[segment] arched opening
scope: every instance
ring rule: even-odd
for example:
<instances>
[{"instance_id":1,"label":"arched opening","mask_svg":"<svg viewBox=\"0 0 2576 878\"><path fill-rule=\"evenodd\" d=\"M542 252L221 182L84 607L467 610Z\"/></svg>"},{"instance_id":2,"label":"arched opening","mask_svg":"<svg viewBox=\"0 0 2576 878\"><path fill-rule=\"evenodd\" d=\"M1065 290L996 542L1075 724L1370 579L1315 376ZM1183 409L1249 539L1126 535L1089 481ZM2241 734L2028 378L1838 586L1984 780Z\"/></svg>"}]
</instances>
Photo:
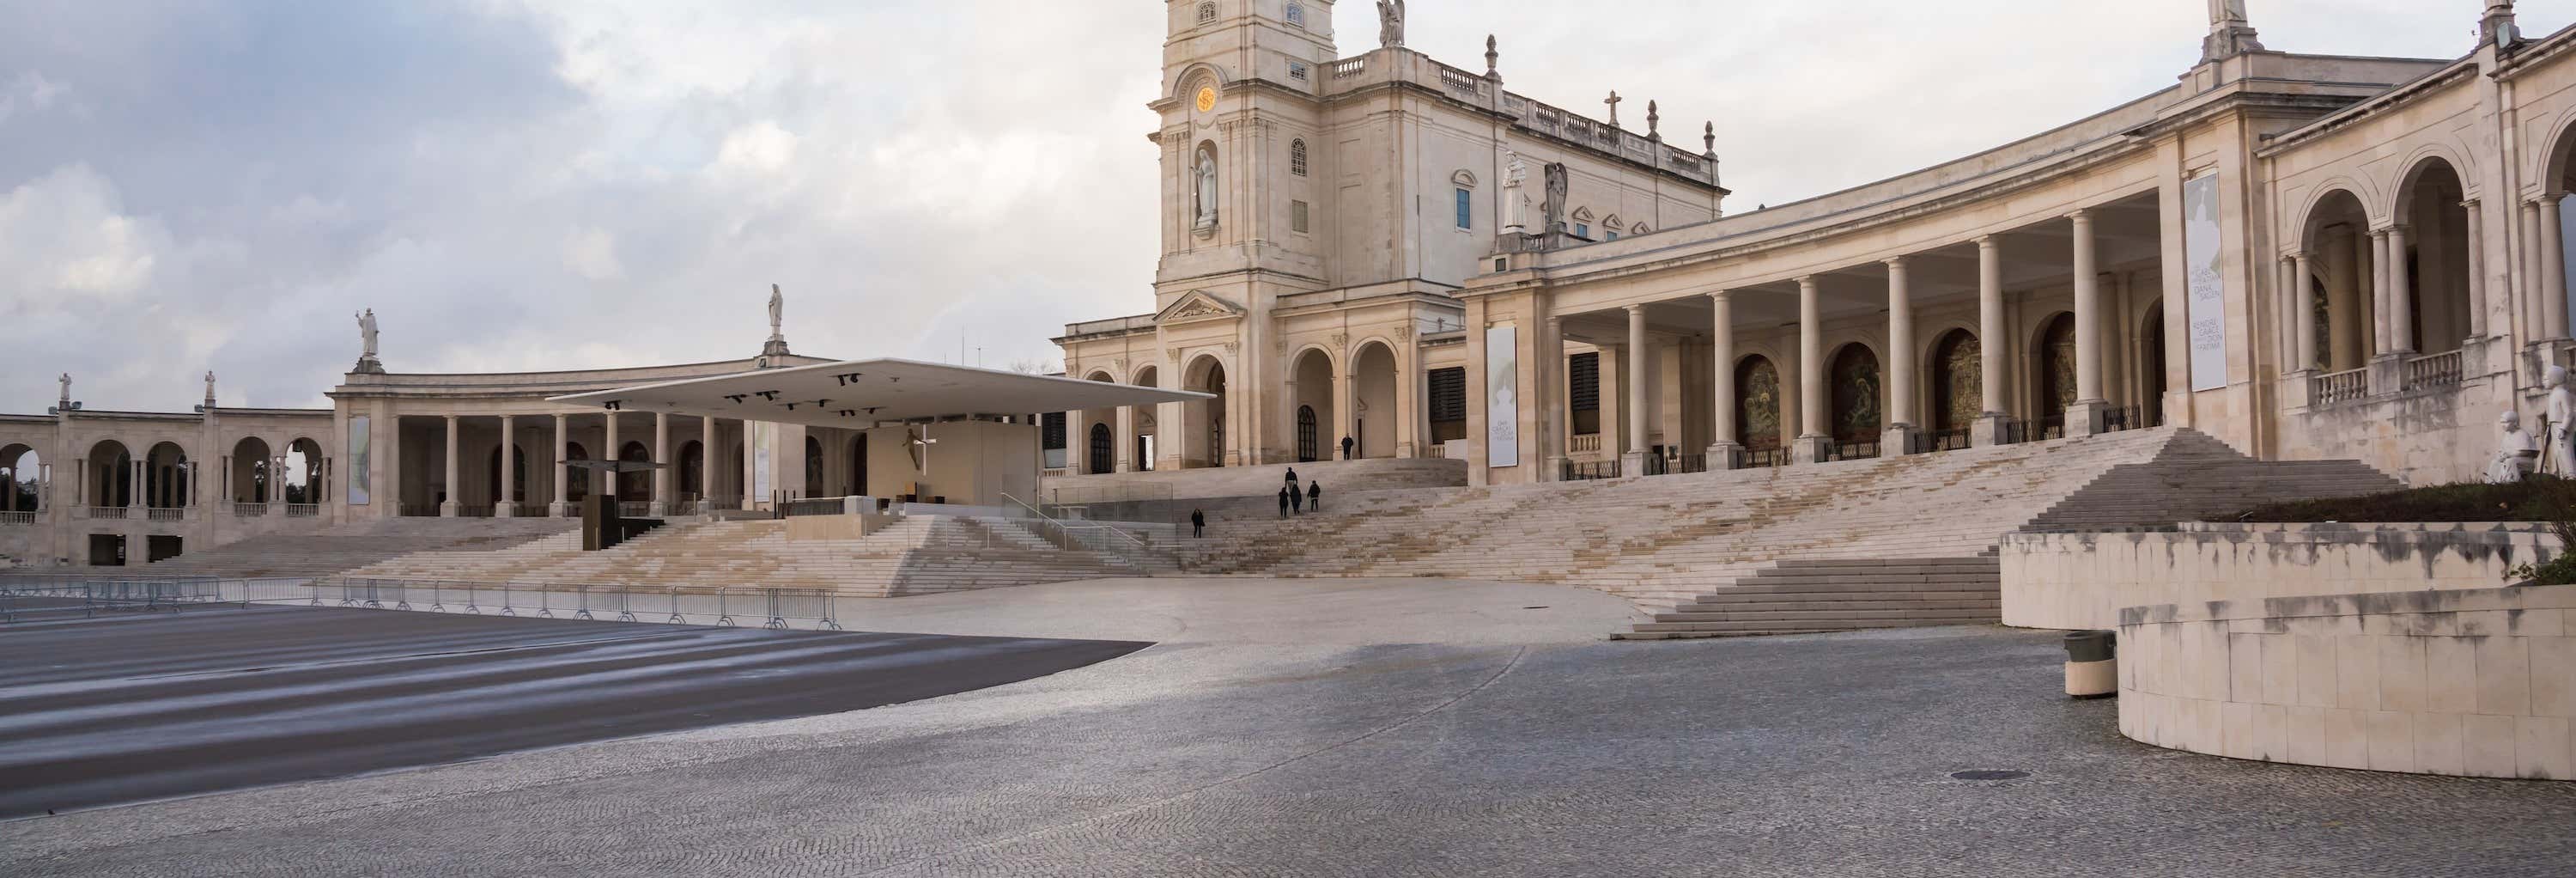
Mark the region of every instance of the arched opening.
<instances>
[{"instance_id":1,"label":"arched opening","mask_svg":"<svg viewBox=\"0 0 2576 878\"><path fill-rule=\"evenodd\" d=\"M0 448L0 512L40 512L41 502L41 484L43 476L41 457L30 445L12 444Z\"/></svg>"},{"instance_id":2,"label":"arched opening","mask_svg":"<svg viewBox=\"0 0 2576 878\"><path fill-rule=\"evenodd\" d=\"M824 471L825 461L823 447L819 439L809 433L804 439L804 476L802 488L804 497L819 497L826 496Z\"/></svg>"},{"instance_id":3,"label":"arched opening","mask_svg":"<svg viewBox=\"0 0 2576 878\"><path fill-rule=\"evenodd\" d=\"M2469 334L2471 299L2468 223L2464 185L2455 168L2442 159L2430 158L2417 165L2408 183L2401 189L2396 213L2407 227L2406 251L2396 265L2406 272L2409 291L2408 338L2419 353L2439 353L2457 350Z\"/></svg>"},{"instance_id":4,"label":"arched opening","mask_svg":"<svg viewBox=\"0 0 2576 878\"><path fill-rule=\"evenodd\" d=\"M2149 427L2162 426L2164 395L2167 389L2164 312L2160 301L2150 306L2139 333L2140 343L2140 402L2144 424Z\"/></svg>"},{"instance_id":5,"label":"arched opening","mask_svg":"<svg viewBox=\"0 0 2576 878\"><path fill-rule=\"evenodd\" d=\"M1113 471L1114 463L1114 445L1113 432L1107 424L1095 422L1090 425L1086 441L1087 472L1102 473Z\"/></svg>"},{"instance_id":6,"label":"arched opening","mask_svg":"<svg viewBox=\"0 0 2576 878\"><path fill-rule=\"evenodd\" d=\"M293 504L320 504L324 489L323 471L325 459L317 442L309 438L300 437L290 441L287 447L285 470L286 502ZM517 485L524 489L525 481L523 477L517 480ZM525 462L522 454L518 459Z\"/></svg>"},{"instance_id":7,"label":"arched opening","mask_svg":"<svg viewBox=\"0 0 2576 878\"><path fill-rule=\"evenodd\" d=\"M1297 355L1291 375L1291 401L1295 408L1295 436L1291 437L1297 462L1309 462L1325 459L1326 450L1338 437L1331 436L1332 425L1336 423L1334 406L1335 380L1332 358L1325 350L1310 348Z\"/></svg>"},{"instance_id":8,"label":"arched opening","mask_svg":"<svg viewBox=\"0 0 2576 878\"><path fill-rule=\"evenodd\" d=\"M186 496L188 473L188 462L183 449L175 443L165 441L155 445L147 452L145 460L145 505L152 508L169 509L187 506Z\"/></svg>"},{"instance_id":9,"label":"arched opening","mask_svg":"<svg viewBox=\"0 0 2576 878\"><path fill-rule=\"evenodd\" d=\"M1735 368L1737 441L1748 450L1766 451L1779 449L1784 443L1781 415L1780 378L1776 365L1766 357L1753 355L1740 359Z\"/></svg>"},{"instance_id":10,"label":"arched opening","mask_svg":"<svg viewBox=\"0 0 2576 878\"><path fill-rule=\"evenodd\" d=\"M2375 352L2370 278L2374 276L2367 215L2360 199L2348 191L2336 190L2318 201L2304 224L2304 250L2309 253L2315 302L2313 318L2318 321L2317 345L2320 368L2333 371L2361 368Z\"/></svg>"},{"instance_id":11,"label":"arched opening","mask_svg":"<svg viewBox=\"0 0 2576 878\"><path fill-rule=\"evenodd\" d=\"M502 449L497 444L487 456L486 496L495 498L495 504L524 502L527 489L527 457L524 451L514 443L511 447L510 464L510 497L502 498L502 487L500 483ZM294 490L290 487L290 496Z\"/></svg>"},{"instance_id":12,"label":"arched opening","mask_svg":"<svg viewBox=\"0 0 2576 878\"><path fill-rule=\"evenodd\" d=\"M125 446L114 440L106 440L93 445L83 460L85 470L87 505L94 507L123 507L132 505L132 456Z\"/></svg>"},{"instance_id":13,"label":"arched opening","mask_svg":"<svg viewBox=\"0 0 2576 878\"><path fill-rule=\"evenodd\" d=\"M1183 443L1182 465L1186 468L1224 466L1227 443L1226 424L1230 400L1227 394L1227 376L1223 364L1213 356L1202 356L1191 363L1184 372L1184 389L1213 395L1211 399L1182 403L1184 425L1180 426Z\"/></svg>"},{"instance_id":14,"label":"arched opening","mask_svg":"<svg viewBox=\"0 0 2576 878\"><path fill-rule=\"evenodd\" d=\"M1833 436L1836 441L1846 443L1876 441L1881 431L1882 384L1877 356L1865 345L1853 343L1845 345L1831 357L1829 374Z\"/></svg>"},{"instance_id":15,"label":"arched opening","mask_svg":"<svg viewBox=\"0 0 2576 878\"><path fill-rule=\"evenodd\" d=\"M703 500L706 471L706 450L702 441L692 440L683 443L680 450L678 469L679 482L674 491L684 500Z\"/></svg>"},{"instance_id":16,"label":"arched opening","mask_svg":"<svg viewBox=\"0 0 2576 878\"><path fill-rule=\"evenodd\" d=\"M846 496L870 496L868 477L869 439L867 433L863 431L853 434L849 446L849 459Z\"/></svg>"},{"instance_id":17,"label":"arched opening","mask_svg":"<svg viewBox=\"0 0 2576 878\"><path fill-rule=\"evenodd\" d=\"M1082 472L1089 474L1111 473L1115 471L1115 434L1118 409L1114 406L1082 410L1079 414L1078 436L1083 443L1080 459L1084 465ZM1113 438L1110 455L1105 459L1093 453L1092 440L1101 430L1107 430ZM1084 380L1100 383L1115 383L1115 379L1108 371L1095 371L1085 376Z\"/></svg>"},{"instance_id":18,"label":"arched opening","mask_svg":"<svg viewBox=\"0 0 2576 878\"><path fill-rule=\"evenodd\" d=\"M231 500L237 503L268 503L272 489L271 450L264 440L256 437L246 437L234 445L230 466L232 477ZM438 497L441 503L447 499L442 492Z\"/></svg>"},{"instance_id":19,"label":"arched opening","mask_svg":"<svg viewBox=\"0 0 2576 878\"><path fill-rule=\"evenodd\" d=\"M652 471L640 470L633 472L618 473L616 477L617 493L613 499L622 501L647 499L651 494ZM649 448L641 441L628 441L622 444L618 458L620 462L645 463L652 460Z\"/></svg>"},{"instance_id":20,"label":"arched opening","mask_svg":"<svg viewBox=\"0 0 2576 878\"><path fill-rule=\"evenodd\" d=\"M586 499L589 493L591 470L580 467L566 467L566 495L568 502L577 503ZM568 442L565 454L566 462L591 460L586 449L577 442Z\"/></svg>"},{"instance_id":21,"label":"arched opening","mask_svg":"<svg viewBox=\"0 0 2576 878\"><path fill-rule=\"evenodd\" d=\"M2033 349L2033 373L2039 376L2037 408L2042 417L2043 436L2052 428L2062 429L2066 411L2076 399L2075 320L2071 312L2062 312L2046 321L2038 343Z\"/></svg>"},{"instance_id":22,"label":"arched opening","mask_svg":"<svg viewBox=\"0 0 2576 878\"><path fill-rule=\"evenodd\" d=\"M1133 417L1135 435L1131 438L1134 468L1139 471L1152 471L1155 467L1155 461L1161 449L1160 414L1158 405L1135 406ZM1159 375L1155 367L1148 366L1140 370L1132 383L1141 387L1158 387Z\"/></svg>"},{"instance_id":23,"label":"arched opening","mask_svg":"<svg viewBox=\"0 0 2576 878\"><path fill-rule=\"evenodd\" d=\"M1931 364L1932 426L1935 431L1950 432L1968 429L1982 413L1982 373L1981 346L1978 338L1964 329L1953 329L1940 337L1934 345Z\"/></svg>"},{"instance_id":24,"label":"arched opening","mask_svg":"<svg viewBox=\"0 0 2576 878\"><path fill-rule=\"evenodd\" d=\"M1363 458L1390 458L1396 455L1397 432L1396 401L1399 373L1394 353L1386 344L1372 342L1362 346L1355 358L1352 369L1352 422L1353 456Z\"/></svg>"}]
</instances>

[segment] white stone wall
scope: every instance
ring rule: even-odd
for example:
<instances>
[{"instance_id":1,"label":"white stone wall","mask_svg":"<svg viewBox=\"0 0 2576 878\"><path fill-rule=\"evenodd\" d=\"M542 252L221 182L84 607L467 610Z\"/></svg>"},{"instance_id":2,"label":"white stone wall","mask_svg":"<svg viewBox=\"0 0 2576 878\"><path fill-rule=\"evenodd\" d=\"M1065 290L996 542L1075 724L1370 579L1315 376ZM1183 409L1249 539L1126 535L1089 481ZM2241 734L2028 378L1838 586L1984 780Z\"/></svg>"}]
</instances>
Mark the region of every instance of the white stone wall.
<instances>
[{"instance_id":1,"label":"white stone wall","mask_svg":"<svg viewBox=\"0 0 2576 878\"><path fill-rule=\"evenodd\" d=\"M2383 771L2558 780L2576 778L2576 636L2576 585L2326 596L2137 607L2124 612L2119 628L2121 733L2144 743L2234 758Z\"/></svg>"},{"instance_id":2,"label":"white stone wall","mask_svg":"<svg viewBox=\"0 0 2576 878\"><path fill-rule=\"evenodd\" d=\"M2103 531L2009 534L1999 543L2004 624L2023 627L2103 630L2117 625L2122 608L2317 595L2487 589L2505 585L2507 568L2556 555L2562 548L2537 524L2396 525L2186 524L2181 531Z\"/></svg>"}]
</instances>

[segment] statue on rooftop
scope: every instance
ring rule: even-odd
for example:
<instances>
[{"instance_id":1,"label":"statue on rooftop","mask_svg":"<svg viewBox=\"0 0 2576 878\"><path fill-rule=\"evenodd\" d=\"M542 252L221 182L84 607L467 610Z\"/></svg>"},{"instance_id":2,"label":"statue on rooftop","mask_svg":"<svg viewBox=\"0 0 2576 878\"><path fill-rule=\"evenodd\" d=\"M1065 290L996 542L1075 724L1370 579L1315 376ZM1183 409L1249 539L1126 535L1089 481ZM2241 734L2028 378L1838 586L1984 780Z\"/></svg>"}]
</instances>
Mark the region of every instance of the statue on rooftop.
<instances>
[{"instance_id":1,"label":"statue on rooftop","mask_svg":"<svg viewBox=\"0 0 2576 878\"><path fill-rule=\"evenodd\" d=\"M1405 11L1404 0L1378 0L1377 6L1381 21L1381 44L1385 47L1396 47L1404 45Z\"/></svg>"},{"instance_id":2,"label":"statue on rooftop","mask_svg":"<svg viewBox=\"0 0 2576 878\"><path fill-rule=\"evenodd\" d=\"M769 321L772 331L772 338L778 338L783 336L783 294L777 284L772 284L772 295L768 301L768 313Z\"/></svg>"},{"instance_id":3,"label":"statue on rooftop","mask_svg":"<svg viewBox=\"0 0 2576 878\"><path fill-rule=\"evenodd\" d=\"M370 307L355 316L359 326L362 338L362 360L376 359L378 355L378 322Z\"/></svg>"},{"instance_id":4,"label":"statue on rooftop","mask_svg":"<svg viewBox=\"0 0 2576 878\"><path fill-rule=\"evenodd\" d=\"M2503 484L2522 481L2536 471L2539 461L2539 444L2536 438L2522 428L2518 411L2507 410L2499 418L2502 434L2499 448L2491 462L2487 472L2487 479L2490 483Z\"/></svg>"},{"instance_id":5,"label":"statue on rooftop","mask_svg":"<svg viewBox=\"0 0 2576 878\"><path fill-rule=\"evenodd\" d=\"M2576 446L2570 445L2571 429L2576 427L2576 390L2569 387L2569 373L2565 367L2552 365L2547 372L2546 383L2551 389L2547 404L2545 425L2548 437L2547 470L2550 474L2564 477L2576 474L2576 463L2569 460L2571 453L2576 453Z\"/></svg>"},{"instance_id":6,"label":"statue on rooftop","mask_svg":"<svg viewBox=\"0 0 2576 878\"><path fill-rule=\"evenodd\" d=\"M216 397L215 387L216 383L216 378L215 373L210 370L204 375L205 389L205 398L210 404Z\"/></svg>"},{"instance_id":7,"label":"statue on rooftop","mask_svg":"<svg viewBox=\"0 0 2576 878\"><path fill-rule=\"evenodd\" d=\"M1563 162L1552 162L1543 167L1545 194L1545 200L1542 205L1543 233L1554 233L1562 230L1564 216L1566 212L1569 181L1569 170Z\"/></svg>"},{"instance_id":8,"label":"statue on rooftop","mask_svg":"<svg viewBox=\"0 0 2576 878\"><path fill-rule=\"evenodd\" d=\"M70 393L72 382L71 376L67 372L61 374L59 379L60 389L60 399L67 404L71 398Z\"/></svg>"},{"instance_id":9,"label":"statue on rooftop","mask_svg":"<svg viewBox=\"0 0 2576 878\"><path fill-rule=\"evenodd\" d=\"M1503 204L1505 208L1504 232L1514 234L1525 233L1528 202L1524 189L1527 172L1526 163L1514 152L1506 150L1504 156Z\"/></svg>"}]
</instances>

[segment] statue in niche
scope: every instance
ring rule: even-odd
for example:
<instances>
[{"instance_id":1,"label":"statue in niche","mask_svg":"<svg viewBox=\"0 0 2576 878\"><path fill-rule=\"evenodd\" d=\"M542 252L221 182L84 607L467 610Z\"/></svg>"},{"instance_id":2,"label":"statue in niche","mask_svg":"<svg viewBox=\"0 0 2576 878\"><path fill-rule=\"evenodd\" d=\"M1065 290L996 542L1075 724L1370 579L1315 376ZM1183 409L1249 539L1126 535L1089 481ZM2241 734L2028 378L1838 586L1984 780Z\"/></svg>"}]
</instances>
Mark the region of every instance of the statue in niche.
<instances>
[{"instance_id":1,"label":"statue in niche","mask_svg":"<svg viewBox=\"0 0 2576 878\"><path fill-rule=\"evenodd\" d=\"M1217 186L1218 176L1215 157L1212 151L1200 150L1194 170L1196 212L1195 225L1200 228L1214 227L1217 222Z\"/></svg>"},{"instance_id":2,"label":"statue in niche","mask_svg":"<svg viewBox=\"0 0 2576 878\"><path fill-rule=\"evenodd\" d=\"M2502 433L2499 447L2486 473L2489 483L2504 484L2522 481L2538 469L2539 442L2527 431L2522 428L2518 411L2507 410L2499 418Z\"/></svg>"},{"instance_id":3,"label":"statue in niche","mask_svg":"<svg viewBox=\"0 0 2576 878\"><path fill-rule=\"evenodd\" d=\"M1377 6L1381 21L1381 44L1385 47L1395 47L1404 45L1405 7L1403 0L1378 0Z\"/></svg>"},{"instance_id":4,"label":"statue in niche","mask_svg":"<svg viewBox=\"0 0 2576 878\"><path fill-rule=\"evenodd\" d=\"M356 316L362 338L362 360L376 359L378 355L378 322L370 307Z\"/></svg>"},{"instance_id":5,"label":"statue in niche","mask_svg":"<svg viewBox=\"0 0 2576 878\"><path fill-rule=\"evenodd\" d=\"M2549 442L2547 468L2550 474L2564 477L2576 475L2576 465L2569 460L2570 453L2576 453L2576 446L2570 445L2572 421L2576 421L2576 390L2569 387L2569 375L2566 367L2553 365L2548 369L2546 382L2551 389L2547 404L2547 430Z\"/></svg>"},{"instance_id":6,"label":"statue in niche","mask_svg":"<svg viewBox=\"0 0 2576 878\"><path fill-rule=\"evenodd\" d=\"M1544 183L1546 198L1541 207L1545 233L1555 233L1563 230L1563 217L1566 211L1567 196L1569 183L1567 166L1560 162L1552 162L1543 167Z\"/></svg>"}]
</instances>

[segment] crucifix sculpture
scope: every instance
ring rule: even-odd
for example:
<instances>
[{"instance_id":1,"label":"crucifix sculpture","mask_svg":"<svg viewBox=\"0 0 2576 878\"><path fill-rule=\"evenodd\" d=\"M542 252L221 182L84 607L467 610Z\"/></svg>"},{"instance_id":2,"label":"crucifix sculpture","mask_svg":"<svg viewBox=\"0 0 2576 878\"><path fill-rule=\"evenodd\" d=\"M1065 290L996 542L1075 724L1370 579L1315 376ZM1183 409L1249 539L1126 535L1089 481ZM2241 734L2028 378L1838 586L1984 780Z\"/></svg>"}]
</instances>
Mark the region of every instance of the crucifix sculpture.
<instances>
[{"instance_id":1,"label":"crucifix sculpture","mask_svg":"<svg viewBox=\"0 0 2576 878\"><path fill-rule=\"evenodd\" d=\"M1618 104L1624 100L1613 89L1604 102L1608 108L1608 124L1614 128L1619 127L1618 114Z\"/></svg>"}]
</instances>

